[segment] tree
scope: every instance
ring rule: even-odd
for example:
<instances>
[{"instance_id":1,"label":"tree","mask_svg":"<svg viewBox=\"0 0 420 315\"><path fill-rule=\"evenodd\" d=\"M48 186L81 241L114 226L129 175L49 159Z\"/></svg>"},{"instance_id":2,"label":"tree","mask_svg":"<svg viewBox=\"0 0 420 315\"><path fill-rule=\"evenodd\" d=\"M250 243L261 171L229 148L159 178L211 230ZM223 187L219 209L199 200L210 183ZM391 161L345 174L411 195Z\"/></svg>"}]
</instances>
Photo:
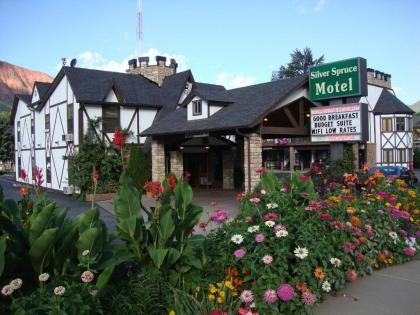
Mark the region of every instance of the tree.
<instances>
[{"instance_id":1,"label":"tree","mask_svg":"<svg viewBox=\"0 0 420 315\"><path fill-rule=\"evenodd\" d=\"M324 55L323 55L316 59L314 59L312 51L309 47L305 47L302 52L300 49L296 49L290 54L291 60L286 66L282 65L277 71L273 71L272 76L272 81L280 80L282 79L295 77L300 75L308 73L309 67L322 64L324 61Z\"/></svg>"},{"instance_id":2,"label":"tree","mask_svg":"<svg viewBox=\"0 0 420 315\"><path fill-rule=\"evenodd\" d=\"M135 186L141 192L145 183L145 182L151 178L151 162L149 158L145 155L142 148L136 145L131 145L129 158L128 165L128 173L132 179Z\"/></svg>"},{"instance_id":3,"label":"tree","mask_svg":"<svg viewBox=\"0 0 420 315\"><path fill-rule=\"evenodd\" d=\"M14 138L13 127L10 123L10 112L2 112L0 115L0 161L9 161L13 160L14 144Z\"/></svg>"}]
</instances>

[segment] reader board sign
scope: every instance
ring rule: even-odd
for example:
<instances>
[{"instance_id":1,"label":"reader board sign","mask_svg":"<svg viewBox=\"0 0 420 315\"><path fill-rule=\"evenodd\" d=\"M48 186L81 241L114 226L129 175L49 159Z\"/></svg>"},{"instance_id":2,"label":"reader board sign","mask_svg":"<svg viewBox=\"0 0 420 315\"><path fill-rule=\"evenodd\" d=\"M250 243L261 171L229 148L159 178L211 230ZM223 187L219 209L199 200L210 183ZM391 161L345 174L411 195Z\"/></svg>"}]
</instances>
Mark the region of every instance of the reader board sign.
<instances>
[{"instance_id":1,"label":"reader board sign","mask_svg":"<svg viewBox=\"0 0 420 315\"><path fill-rule=\"evenodd\" d=\"M361 103L356 103L354 104L346 104L335 106L328 106L311 108L311 142L341 142L364 141L368 140L368 109L367 104Z\"/></svg>"},{"instance_id":2,"label":"reader board sign","mask_svg":"<svg viewBox=\"0 0 420 315\"><path fill-rule=\"evenodd\" d=\"M309 80L310 98L312 101L357 96L367 96L367 80L366 59L358 57L350 59L314 66L309 69Z\"/></svg>"}]
</instances>

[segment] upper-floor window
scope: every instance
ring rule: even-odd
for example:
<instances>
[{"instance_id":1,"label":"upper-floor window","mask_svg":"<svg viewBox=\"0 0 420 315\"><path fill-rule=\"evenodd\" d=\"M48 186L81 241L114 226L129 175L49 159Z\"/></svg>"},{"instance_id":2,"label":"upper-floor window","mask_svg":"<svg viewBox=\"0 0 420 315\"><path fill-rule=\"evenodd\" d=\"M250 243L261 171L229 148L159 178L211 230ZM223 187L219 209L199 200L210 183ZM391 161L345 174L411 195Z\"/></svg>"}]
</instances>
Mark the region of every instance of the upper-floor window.
<instances>
[{"instance_id":1,"label":"upper-floor window","mask_svg":"<svg viewBox=\"0 0 420 315\"><path fill-rule=\"evenodd\" d=\"M382 131L385 132L391 132L393 131L392 124L392 118L382 118Z\"/></svg>"},{"instance_id":2,"label":"upper-floor window","mask_svg":"<svg viewBox=\"0 0 420 315\"><path fill-rule=\"evenodd\" d=\"M73 109L73 103L69 104L67 104L67 133L69 134L73 134L74 130Z\"/></svg>"},{"instance_id":3,"label":"upper-floor window","mask_svg":"<svg viewBox=\"0 0 420 315\"><path fill-rule=\"evenodd\" d=\"M21 134L20 125L20 121L18 121L17 124L17 141L20 142L21 142Z\"/></svg>"},{"instance_id":4,"label":"upper-floor window","mask_svg":"<svg viewBox=\"0 0 420 315\"><path fill-rule=\"evenodd\" d=\"M115 131L115 129L120 129L120 107L118 106L104 106L103 105L102 110L103 131L107 133L111 133Z\"/></svg>"},{"instance_id":5,"label":"upper-floor window","mask_svg":"<svg viewBox=\"0 0 420 315\"><path fill-rule=\"evenodd\" d=\"M31 134L34 134L35 132L35 123L34 118L31 118Z\"/></svg>"},{"instance_id":6,"label":"upper-floor window","mask_svg":"<svg viewBox=\"0 0 420 315\"><path fill-rule=\"evenodd\" d=\"M202 115L202 101L200 100L195 100L197 101L193 101L192 103L193 109L192 107L193 113L194 116Z\"/></svg>"},{"instance_id":7,"label":"upper-floor window","mask_svg":"<svg viewBox=\"0 0 420 315\"><path fill-rule=\"evenodd\" d=\"M406 162L406 149L397 149L397 154L398 162Z\"/></svg>"},{"instance_id":8,"label":"upper-floor window","mask_svg":"<svg viewBox=\"0 0 420 315\"><path fill-rule=\"evenodd\" d=\"M46 114L45 117L45 129L48 130L50 129L50 114Z\"/></svg>"},{"instance_id":9,"label":"upper-floor window","mask_svg":"<svg viewBox=\"0 0 420 315\"><path fill-rule=\"evenodd\" d=\"M386 163L393 163L393 149L383 149L383 162Z\"/></svg>"},{"instance_id":10,"label":"upper-floor window","mask_svg":"<svg viewBox=\"0 0 420 315\"><path fill-rule=\"evenodd\" d=\"M405 131L405 118L403 117L396 117L396 131Z\"/></svg>"}]
</instances>

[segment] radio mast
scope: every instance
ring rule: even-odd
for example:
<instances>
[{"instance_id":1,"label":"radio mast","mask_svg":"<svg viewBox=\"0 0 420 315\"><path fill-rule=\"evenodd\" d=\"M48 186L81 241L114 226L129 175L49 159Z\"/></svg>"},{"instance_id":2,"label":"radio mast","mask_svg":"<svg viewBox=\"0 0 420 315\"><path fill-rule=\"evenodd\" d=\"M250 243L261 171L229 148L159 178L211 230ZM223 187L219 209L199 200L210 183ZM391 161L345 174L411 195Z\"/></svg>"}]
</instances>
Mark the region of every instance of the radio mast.
<instances>
[{"instance_id":1,"label":"radio mast","mask_svg":"<svg viewBox=\"0 0 420 315\"><path fill-rule=\"evenodd\" d=\"M142 6L142 0L137 0L137 30L136 35L137 33L136 39L137 45L136 49L136 53L137 57L140 56L142 47L143 35L143 25Z\"/></svg>"}]
</instances>

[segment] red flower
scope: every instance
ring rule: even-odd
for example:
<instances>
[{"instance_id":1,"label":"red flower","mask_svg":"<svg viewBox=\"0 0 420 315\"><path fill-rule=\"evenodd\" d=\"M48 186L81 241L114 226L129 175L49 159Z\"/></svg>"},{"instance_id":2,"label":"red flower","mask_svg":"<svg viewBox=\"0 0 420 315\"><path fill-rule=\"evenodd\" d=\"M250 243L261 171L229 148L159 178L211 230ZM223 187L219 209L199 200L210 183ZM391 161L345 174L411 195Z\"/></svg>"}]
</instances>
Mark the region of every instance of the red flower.
<instances>
[{"instance_id":1,"label":"red flower","mask_svg":"<svg viewBox=\"0 0 420 315\"><path fill-rule=\"evenodd\" d=\"M42 169L36 166L35 165L33 169L35 185L36 186L40 187L42 184L44 180L43 181Z\"/></svg>"},{"instance_id":2,"label":"red flower","mask_svg":"<svg viewBox=\"0 0 420 315\"><path fill-rule=\"evenodd\" d=\"M266 169L264 167L261 167L257 168L255 172L258 174L262 174L266 172Z\"/></svg>"},{"instance_id":3,"label":"red flower","mask_svg":"<svg viewBox=\"0 0 420 315\"><path fill-rule=\"evenodd\" d=\"M324 220L330 220L331 218L330 214L328 213L322 213L318 215L319 219Z\"/></svg>"},{"instance_id":4,"label":"red flower","mask_svg":"<svg viewBox=\"0 0 420 315\"><path fill-rule=\"evenodd\" d=\"M237 193L236 197L236 201L240 202L242 200L243 194L244 193Z\"/></svg>"},{"instance_id":5,"label":"red flower","mask_svg":"<svg viewBox=\"0 0 420 315\"><path fill-rule=\"evenodd\" d=\"M187 171L184 172L184 176L183 178L184 182L188 182L190 179L191 175L192 174Z\"/></svg>"},{"instance_id":6,"label":"red flower","mask_svg":"<svg viewBox=\"0 0 420 315\"><path fill-rule=\"evenodd\" d=\"M92 179L93 183L95 183L96 184L100 178L100 177L96 169L94 168L93 172L92 173Z\"/></svg>"},{"instance_id":7,"label":"red flower","mask_svg":"<svg viewBox=\"0 0 420 315\"><path fill-rule=\"evenodd\" d=\"M124 135L121 130L117 129L116 128L114 133L113 140L113 144L117 146L118 148L122 150L125 144L125 139Z\"/></svg>"},{"instance_id":8,"label":"red flower","mask_svg":"<svg viewBox=\"0 0 420 315\"><path fill-rule=\"evenodd\" d=\"M169 185L170 183L171 191L174 191L176 185L176 181L175 177L171 176L168 179Z\"/></svg>"},{"instance_id":9,"label":"red flower","mask_svg":"<svg viewBox=\"0 0 420 315\"><path fill-rule=\"evenodd\" d=\"M25 170L23 169L21 169L19 174L19 178L23 179L21 180L26 180L27 178L27 174Z\"/></svg>"},{"instance_id":10,"label":"red flower","mask_svg":"<svg viewBox=\"0 0 420 315\"><path fill-rule=\"evenodd\" d=\"M29 193L29 191L28 187L23 187L20 189L20 193L19 193L22 198L26 197Z\"/></svg>"},{"instance_id":11,"label":"red flower","mask_svg":"<svg viewBox=\"0 0 420 315\"><path fill-rule=\"evenodd\" d=\"M309 180L309 176L307 176L303 175L299 177L301 181L305 181Z\"/></svg>"},{"instance_id":12,"label":"red flower","mask_svg":"<svg viewBox=\"0 0 420 315\"><path fill-rule=\"evenodd\" d=\"M31 200L29 200L27 204L27 208L30 212L32 210L33 206L33 201Z\"/></svg>"},{"instance_id":13,"label":"red flower","mask_svg":"<svg viewBox=\"0 0 420 315\"><path fill-rule=\"evenodd\" d=\"M147 181L144 185L143 187L144 189L150 197L155 198L160 198L165 191L165 189L161 184L159 181L155 182L151 181Z\"/></svg>"}]
</instances>

